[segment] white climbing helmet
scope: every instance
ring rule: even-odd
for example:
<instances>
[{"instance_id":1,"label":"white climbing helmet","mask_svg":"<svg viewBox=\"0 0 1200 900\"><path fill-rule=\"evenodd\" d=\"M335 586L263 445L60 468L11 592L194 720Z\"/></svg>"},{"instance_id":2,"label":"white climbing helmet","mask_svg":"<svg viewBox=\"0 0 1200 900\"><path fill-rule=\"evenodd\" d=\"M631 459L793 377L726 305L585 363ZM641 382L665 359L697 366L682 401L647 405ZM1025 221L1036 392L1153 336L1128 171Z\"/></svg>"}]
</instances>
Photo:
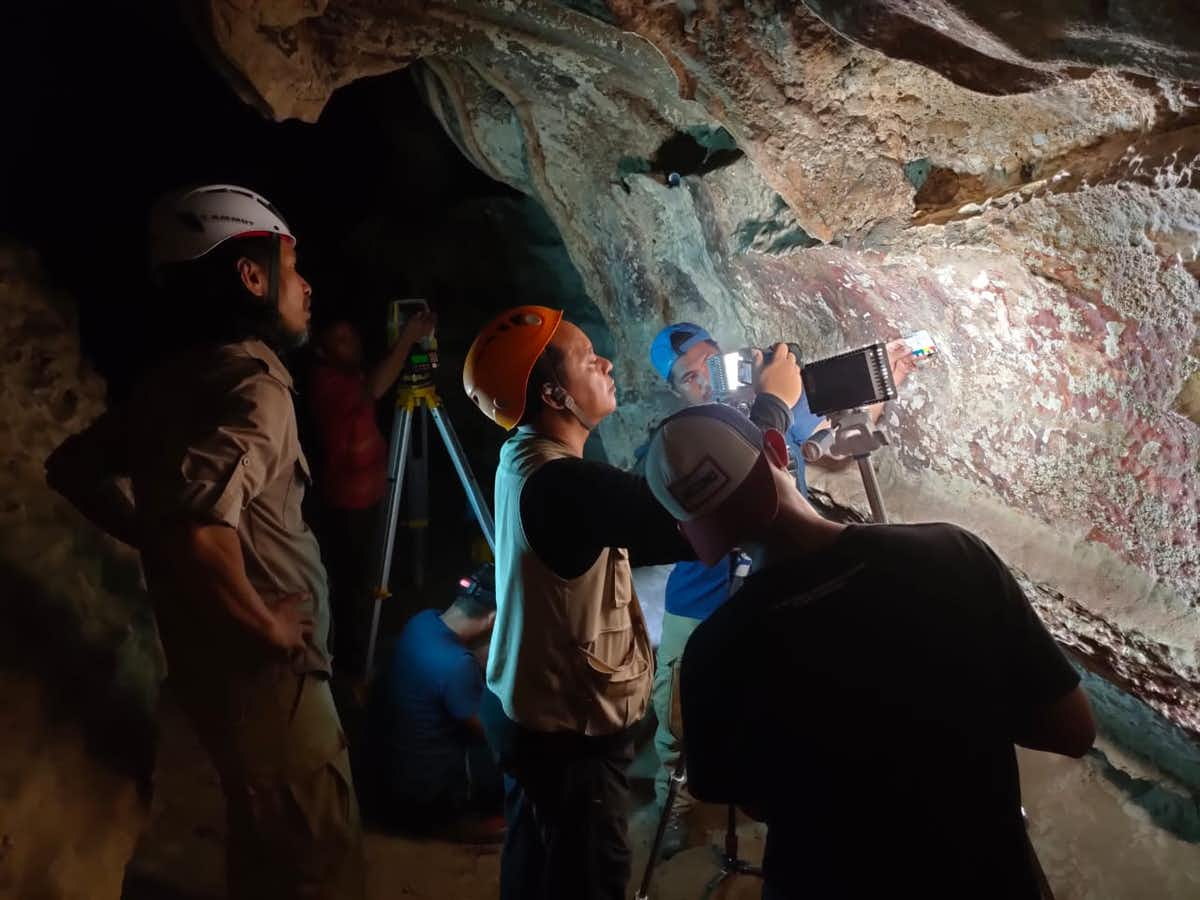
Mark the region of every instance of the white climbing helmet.
<instances>
[{"instance_id":1,"label":"white climbing helmet","mask_svg":"<svg viewBox=\"0 0 1200 900\"><path fill-rule=\"evenodd\" d=\"M294 246L296 238L276 208L265 198L251 190L234 185L214 184L174 191L159 199L151 210L149 224L149 253L151 270L157 269L164 264L183 262L200 258L228 239L258 236L277 236L288 239Z\"/></svg>"}]
</instances>

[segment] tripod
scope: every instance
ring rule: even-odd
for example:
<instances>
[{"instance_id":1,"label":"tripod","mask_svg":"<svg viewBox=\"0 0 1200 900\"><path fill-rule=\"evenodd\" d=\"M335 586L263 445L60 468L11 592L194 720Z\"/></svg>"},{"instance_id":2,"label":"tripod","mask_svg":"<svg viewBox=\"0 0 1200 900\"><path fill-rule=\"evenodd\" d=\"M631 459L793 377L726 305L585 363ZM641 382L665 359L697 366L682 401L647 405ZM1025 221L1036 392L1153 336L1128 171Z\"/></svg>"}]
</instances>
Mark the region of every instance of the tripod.
<instances>
[{"instance_id":1,"label":"tripod","mask_svg":"<svg viewBox=\"0 0 1200 900\"><path fill-rule=\"evenodd\" d=\"M886 433L875 424L863 408L829 413L830 427L804 442L802 450L806 462L813 463L823 457L838 459L853 457L858 465L873 518L876 523L887 523L887 516L874 467L870 459L871 452L888 444Z\"/></svg>"},{"instance_id":2,"label":"tripod","mask_svg":"<svg viewBox=\"0 0 1200 900\"><path fill-rule=\"evenodd\" d=\"M403 383L397 388L394 418L389 445L388 476L389 487L384 508L385 517L378 559L379 570L376 584L366 663L366 673L372 673L382 601L390 596L389 582L406 466L410 463L414 422L419 414L422 433L426 432L426 415L433 419L485 538L493 552L495 548L494 523L489 507L469 466L462 448L431 378L425 378L413 383ZM419 475L424 475L425 466L423 457L417 466Z\"/></svg>"},{"instance_id":3,"label":"tripod","mask_svg":"<svg viewBox=\"0 0 1200 900\"><path fill-rule=\"evenodd\" d=\"M671 812L678 793L687 784L686 765L686 748L680 754L669 780L667 797L658 823L636 900L648 900L649 889ZM762 878L762 870L739 857L738 840L736 829L736 808L731 803L728 807L725 838L723 852L718 853L719 873L706 885L703 897L708 898L719 885L730 875L749 875ZM677 737L682 732L682 723L672 713L670 729ZM673 691L678 697L678 668L673 673L674 684Z\"/></svg>"},{"instance_id":4,"label":"tripod","mask_svg":"<svg viewBox=\"0 0 1200 900\"><path fill-rule=\"evenodd\" d=\"M664 808L658 824L639 889L634 900L648 900L650 885L675 798L687 781L685 753L681 753L671 776ZM730 804L723 851L718 853L719 872L706 885L703 896L707 899L729 875L748 875L762 878L762 869L739 858L738 839L736 829L736 808Z\"/></svg>"}]
</instances>

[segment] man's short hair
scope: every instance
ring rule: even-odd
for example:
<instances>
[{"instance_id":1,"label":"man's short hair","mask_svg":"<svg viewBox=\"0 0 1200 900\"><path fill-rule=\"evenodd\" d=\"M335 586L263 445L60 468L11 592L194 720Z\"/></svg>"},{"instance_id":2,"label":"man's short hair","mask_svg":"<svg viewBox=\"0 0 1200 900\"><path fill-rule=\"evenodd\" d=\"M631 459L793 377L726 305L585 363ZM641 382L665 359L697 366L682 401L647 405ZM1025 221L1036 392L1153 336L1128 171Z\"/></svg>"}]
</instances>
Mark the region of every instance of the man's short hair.
<instances>
[{"instance_id":1,"label":"man's short hair","mask_svg":"<svg viewBox=\"0 0 1200 900\"><path fill-rule=\"evenodd\" d=\"M703 562L713 566L744 540L757 532L778 513L779 497L770 459L765 455L763 433L745 416L723 404L706 404L685 409L663 420L646 454L646 479L657 500L680 524L681 530Z\"/></svg>"},{"instance_id":2,"label":"man's short hair","mask_svg":"<svg viewBox=\"0 0 1200 900\"><path fill-rule=\"evenodd\" d=\"M162 282L173 291L189 294L202 294L196 299L212 299L220 295L235 299L244 299L246 292L235 265L243 256L268 269L277 248L274 238L263 236L234 238L224 242L197 259L165 264L158 270Z\"/></svg>"},{"instance_id":3,"label":"man's short hair","mask_svg":"<svg viewBox=\"0 0 1200 900\"><path fill-rule=\"evenodd\" d=\"M238 340L250 337L273 337L280 327L280 315L277 306L252 296L242 284L236 261L244 257L271 271L272 261L279 250L275 238L254 236L227 240L199 259L162 265L158 273L159 284L173 302L192 303L196 308L197 316L191 320L190 330L193 337L223 340Z\"/></svg>"},{"instance_id":4,"label":"man's short hair","mask_svg":"<svg viewBox=\"0 0 1200 900\"><path fill-rule=\"evenodd\" d=\"M486 563L478 568L472 576L462 578L458 583L455 598L452 605L468 618L480 621L496 611L496 606L494 564Z\"/></svg>"},{"instance_id":5,"label":"man's short hair","mask_svg":"<svg viewBox=\"0 0 1200 900\"><path fill-rule=\"evenodd\" d=\"M560 372L564 357L561 349L550 342L535 362L526 385L525 407L519 425L527 424L546 406L543 397L543 385L561 385Z\"/></svg>"}]
</instances>

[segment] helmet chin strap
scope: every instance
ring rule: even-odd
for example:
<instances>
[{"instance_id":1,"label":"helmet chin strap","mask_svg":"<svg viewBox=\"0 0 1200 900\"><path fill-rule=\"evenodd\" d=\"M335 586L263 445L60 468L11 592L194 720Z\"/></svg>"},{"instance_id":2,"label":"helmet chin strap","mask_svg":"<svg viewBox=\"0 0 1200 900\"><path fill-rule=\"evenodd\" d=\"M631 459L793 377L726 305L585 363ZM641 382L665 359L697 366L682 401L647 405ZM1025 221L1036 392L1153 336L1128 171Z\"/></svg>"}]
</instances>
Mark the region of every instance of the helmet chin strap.
<instances>
[{"instance_id":1,"label":"helmet chin strap","mask_svg":"<svg viewBox=\"0 0 1200 900\"><path fill-rule=\"evenodd\" d=\"M556 382L552 387L552 395L556 401L562 404L565 409L569 411L584 428L590 432L595 429L598 423L590 421L582 412L574 399L566 389Z\"/></svg>"},{"instance_id":2,"label":"helmet chin strap","mask_svg":"<svg viewBox=\"0 0 1200 900\"><path fill-rule=\"evenodd\" d=\"M566 409L571 412L574 416L585 429L590 432L596 428L598 423L591 422L581 411L571 395L564 390L563 393L563 404Z\"/></svg>"}]
</instances>

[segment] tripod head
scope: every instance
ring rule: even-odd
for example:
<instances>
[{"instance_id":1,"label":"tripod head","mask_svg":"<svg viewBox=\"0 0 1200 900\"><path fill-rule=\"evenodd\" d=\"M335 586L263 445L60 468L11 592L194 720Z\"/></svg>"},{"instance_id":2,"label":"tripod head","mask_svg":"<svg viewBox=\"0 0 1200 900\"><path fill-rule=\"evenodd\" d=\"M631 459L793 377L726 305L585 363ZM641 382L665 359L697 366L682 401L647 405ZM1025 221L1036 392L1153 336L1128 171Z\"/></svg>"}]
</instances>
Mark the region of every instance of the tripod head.
<instances>
[{"instance_id":1,"label":"tripod head","mask_svg":"<svg viewBox=\"0 0 1200 900\"><path fill-rule=\"evenodd\" d=\"M873 518L878 523L887 523L887 516L875 471L870 459L870 454L880 447L888 444L886 433L873 422L864 408L828 412L830 428L821 430L805 441L801 448L806 463L813 463L823 458L838 459L854 458L858 465Z\"/></svg>"},{"instance_id":2,"label":"tripod head","mask_svg":"<svg viewBox=\"0 0 1200 900\"><path fill-rule=\"evenodd\" d=\"M819 431L803 443L801 450L806 463L813 463L823 458L838 460L864 457L880 447L888 444L887 433L871 420L864 408L857 408L829 413L830 428Z\"/></svg>"}]
</instances>

